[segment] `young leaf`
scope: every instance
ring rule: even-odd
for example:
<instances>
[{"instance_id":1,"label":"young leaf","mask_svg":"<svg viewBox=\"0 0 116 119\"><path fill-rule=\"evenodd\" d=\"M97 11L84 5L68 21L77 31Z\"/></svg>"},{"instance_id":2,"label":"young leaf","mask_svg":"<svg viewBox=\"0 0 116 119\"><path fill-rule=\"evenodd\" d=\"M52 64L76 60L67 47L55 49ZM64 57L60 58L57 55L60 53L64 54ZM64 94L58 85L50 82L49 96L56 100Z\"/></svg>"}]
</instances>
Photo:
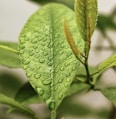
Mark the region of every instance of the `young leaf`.
<instances>
[{"instance_id":1,"label":"young leaf","mask_svg":"<svg viewBox=\"0 0 116 119\"><path fill-rule=\"evenodd\" d=\"M97 14L97 0L75 0L75 10L76 18L77 26L79 27L79 31L81 35L81 37L82 37L84 41L88 41L91 37L95 28L96 24Z\"/></svg>"},{"instance_id":2,"label":"young leaf","mask_svg":"<svg viewBox=\"0 0 116 119\"><path fill-rule=\"evenodd\" d=\"M76 59L76 58L73 54L72 50L71 50L69 45L66 40L65 35L63 31L62 20L65 17L68 23L73 36L74 36L75 41L76 45L78 44L79 49L83 50L83 40L81 40L80 36L77 29L76 24L74 20L74 12L68 8L63 5L57 4L48 4L42 8L32 15L26 24L20 35L19 42L20 56L20 60L29 80L31 83L33 87L47 104L50 109L53 110L57 108L64 97L73 80L74 77L77 72L80 63Z\"/></svg>"},{"instance_id":3,"label":"young leaf","mask_svg":"<svg viewBox=\"0 0 116 119\"><path fill-rule=\"evenodd\" d=\"M99 66L97 72L93 73L92 75L100 73L100 72L105 70L111 67L116 66L116 55L112 55L112 56L103 61Z\"/></svg>"},{"instance_id":4,"label":"young leaf","mask_svg":"<svg viewBox=\"0 0 116 119\"><path fill-rule=\"evenodd\" d=\"M9 105L24 113L31 116L31 117L35 117L35 116L34 112L28 108L26 107L25 107L13 99L4 95L0 93L0 103ZM35 119L37 118L33 118Z\"/></svg>"},{"instance_id":5,"label":"young leaf","mask_svg":"<svg viewBox=\"0 0 116 119\"><path fill-rule=\"evenodd\" d=\"M1 65L13 68L17 68L21 67L18 55L17 52L18 54L17 50L18 46L17 48L17 43L5 42L0 42L0 65Z\"/></svg>"},{"instance_id":6,"label":"young leaf","mask_svg":"<svg viewBox=\"0 0 116 119\"><path fill-rule=\"evenodd\" d=\"M105 97L109 99L111 102L112 100L112 102L116 107L116 87L110 87L112 88L102 89L101 91Z\"/></svg>"}]
</instances>

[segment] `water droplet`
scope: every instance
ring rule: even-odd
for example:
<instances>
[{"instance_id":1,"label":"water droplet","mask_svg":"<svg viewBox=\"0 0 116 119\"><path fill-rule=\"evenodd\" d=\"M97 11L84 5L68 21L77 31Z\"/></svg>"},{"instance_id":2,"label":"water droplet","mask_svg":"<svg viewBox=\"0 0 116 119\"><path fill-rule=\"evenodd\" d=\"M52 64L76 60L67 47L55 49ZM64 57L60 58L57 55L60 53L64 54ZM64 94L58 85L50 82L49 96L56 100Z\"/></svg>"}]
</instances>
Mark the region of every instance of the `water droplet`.
<instances>
[{"instance_id":1,"label":"water droplet","mask_svg":"<svg viewBox=\"0 0 116 119\"><path fill-rule=\"evenodd\" d=\"M49 65L47 66L52 66L54 64L51 62L46 63Z\"/></svg>"},{"instance_id":2,"label":"water droplet","mask_svg":"<svg viewBox=\"0 0 116 119\"><path fill-rule=\"evenodd\" d=\"M63 48L64 48L64 44L61 44L60 47Z\"/></svg>"},{"instance_id":3,"label":"water droplet","mask_svg":"<svg viewBox=\"0 0 116 119\"><path fill-rule=\"evenodd\" d=\"M26 70L30 67L27 65L25 65L24 68Z\"/></svg>"},{"instance_id":4,"label":"water droplet","mask_svg":"<svg viewBox=\"0 0 116 119\"><path fill-rule=\"evenodd\" d=\"M69 82L72 80L69 78L65 79Z\"/></svg>"},{"instance_id":5,"label":"water droplet","mask_svg":"<svg viewBox=\"0 0 116 119\"><path fill-rule=\"evenodd\" d=\"M62 83L63 82L63 78L60 78L58 81L58 83Z\"/></svg>"},{"instance_id":6,"label":"water droplet","mask_svg":"<svg viewBox=\"0 0 116 119\"><path fill-rule=\"evenodd\" d=\"M38 50L34 51L37 53L40 51Z\"/></svg>"},{"instance_id":7,"label":"water droplet","mask_svg":"<svg viewBox=\"0 0 116 119\"><path fill-rule=\"evenodd\" d=\"M37 43L37 38L35 38L31 40L31 43Z\"/></svg>"},{"instance_id":8,"label":"water droplet","mask_svg":"<svg viewBox=\"0 0 116 119\"><path fill-rule=\"evenodd\" d=\"M20 47L20 49L24 49L26 47L22 44L18 47Z\"/></svg>"},{"instance_id":9,"label":"water droplet","mask_svg":"<svg viewBox=\"0 0 116 119\"><path fill-rule=\"evenodd\" d=\"M73 53L69 52L65 55L68 57L72 55L72 54Z\"/></svg>"},{"instance_id":10,"label":"water droplet","mask_svg":"<svg viewBox=\"0 0 116 119\"><path fill-rule=\"evenodd\" d=\"M70 73L66 74L66 77L69 77L70 75Z\"/></svg>"},{"instance_id":11,"label":"water droplet","mask_svg":"<svg viewBox=\"0 0 116 119\"><path fill-rule=\"evenodd\" d=\"M53 47L53 43L51 41L48 45L48 48L52 48Z\"/></svg>"},{"instance_id":12,"label":"water droplet","mask_svg":"<svg viewBox=\"0 0 116 119\"><path fill-rule=\"evenodd\" d=\"M44 90L41 88L37 88L37 91L41 97L44 93Z\"/></svg>"},{"instance_id":13,"label":"water droplet","mask_svg":"<svg viewBox=\"0 0 116 119\"><path fill-rule=\"evenodd\" d=\"M49 55L48 54L48 52L44 51L43 54L45 56Z\"/></svg>"},{"instance_id":14,"label":"water droplet","mask_svg":"<svg viewBox=\"0 0 116 119\"><path fill-rule=\"evenodd\" d=\"M64 86L67 87L70 85L67 83L65 83Z\"/></svg>"},{"instance_id":15,"label":"water droplet","mask_svg":"<svg viewBox=\"0 0 116 119\"><path fill-rule=\"evenodd\" d=\"M40 69L40 65L39 67L38 64L36 68L39 69Z\"/></svg>"},{"instance_id":16,"label":"water droplet","mask_svg":"<svg viewBox=\"0 0 116 119\"><path fill-rule=\"evenodd\" d=\"M64 51L61 51L60 54L64 54Z\"/></svg>"},{"instance_id":17,"label":"water droplet","mask_svg":"<svg viewBox=\"0 0 116 119\"><path fill-rule=\"evenodd\" d=\"M44 63L46 61L42 58L40 58L39 61L40 63Z\"/></svg>"},{"instance_id":18,"label":"water droplet","mask_svg":"<svg viewBox=\"0 0 116 119\"><path fill-rule=\"evenodd\" d=\"M36 74L34 77L37 79L39 79L41 76L41 74Z\"/></svg>"},{"instance_id":19,"label":"water droplet","mask_svg":"<svg viewBox=\"0 0 116 119\"><path fill-rule=\"evenodd\" d=\"M76 70L76 66L73 66L72 69L72 71Z\"/></svg>"},{"instance_id":20,"label":"water droplet","mask_svg":"<svg viewBox=\"0 0 116 119\"><path fill-rule=\"evenodd\" d=\"M53 58L54 57L48 57L48 59L50 62Z\"/></svg>"},{"instance_id":21,"label":"water droplet","mask_svg":"<svg viewBox=\"0 0 116 119\"><path fill-rule=\"evenodd\" d=\"M54 88L55 92L58 88L56 85Z\"/></svg>"},{"instance_id":22,"label":"water droplet","mask_svg":"<svg viewBox=\"0 0 116 119\"><path fill-rule=\"evenodd\" d=\"M34 56L37 58L39 58L39 55L37 54Z\"/></svg>"},{"instance_id":23,"label":"water droplet","mask_svg":"<svg viewBox=\"0 0 116 119\"><path fill-rule=\"evenodd\" d=\"M64 64L66 67L70 65L70 64L71 63L67 62Z\"/></svg>"},{"instance_id":24,"label":"water droplet","mask_svg":"<svg viewBox=\"0 0 116 119\"><path fill-rule=\"evenodd\" d=\"M63 99L64 94L63 96L63 94L59 94L58 99L59 97L59 100Z\"/></svg>"},{"instance_id":25,"label":"water droplet","mask_svg":"<svg viewBox=\"0 0 116 119\"><path fill-rule=\"evenodd\" d=\"M48 99L47 102L46 102L49 107L50 110L54 110L55 108L55 101L51 99Z\"/></svg>"},{"instance_id":26,"label":"water droplet","mask_svg":"<svg viewBox=\"0 0 116 119\"><path fill-rule=\"evenodd\" d=\"M60 70L63 71L64 69L64 67L61 67Z\"/></svg>"},{"instance_id":27,"label":"water droplet","mask_svg":"<svg viewBox=\"0 0 116 119\"><path fill-rule=\"evenodd\" d=\"M43 80L43 84L46 85L47 85L51 84L51 80L53 79L50 78L48 79Z\"/></svg>"},{"instance_id":28,"label":"water droplet","mask_svg":"<svg viewBox=\"0 0 116 119\"><path fill-rule=\"evenodd\" d=\"M25 65L27 65L31 62L29 60L25 60L23 63Z\"/></svg>"},{"instance_id":29,"label":"water droplet","mask_svg":"<svg viewBox=\"0 0 116 119\"><path fill-rule=\"evenodd\" d=\"M30 54L28 55L33 56L34 54L34 52L32 51L28 53Z\"/></svg>"},{"instance_id":30,"label":"water droplet","mask_svg":"<svg viewBox=\"0 0 116 119\"><path fill-rule=\"evenodd\" d=\"M32 75L32 73L28 72L26 73L27 77L31 77Z\"/></svg>"}]
</instances>

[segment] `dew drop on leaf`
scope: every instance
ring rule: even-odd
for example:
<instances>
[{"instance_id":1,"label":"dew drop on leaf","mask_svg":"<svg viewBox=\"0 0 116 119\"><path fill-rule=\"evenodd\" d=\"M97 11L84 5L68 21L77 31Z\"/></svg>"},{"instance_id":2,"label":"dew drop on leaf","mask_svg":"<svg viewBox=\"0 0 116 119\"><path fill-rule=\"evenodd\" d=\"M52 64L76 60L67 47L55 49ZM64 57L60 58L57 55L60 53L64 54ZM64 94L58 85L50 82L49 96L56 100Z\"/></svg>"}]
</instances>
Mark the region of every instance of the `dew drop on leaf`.
<instances>
[{"instance_id":1,"label":"dew drop on leaf","mask_svg":"<svg viewBox=\"0 0 116 119\"><path fill-rule=\"evenodd\" d=\"M41 74L36 74L34 77L37 79L39 79L41 76Z\"/></svg>"},{"instance_id":2,"label":"dew drop on leaf","mask_svg":"<svg viewBox=\"0 0 116 119\"><path fill-rule=\"evenodd\" d=\"M55 101L50 99L48 99L47 102L48 105L50 110L56 109L55 108Z\"/></svg>"},{"instance_id":3,"label":"dew drop on leaf","mask_svg":"<svg viewBox=\"0 0 116 119\"><path fill-rule=\"evenodd\" d=\"M40 58L39 61L40 63L44 63L46 61L42 58Z\"/></svg>"},{"instance_id":4,"label":"dew drop on leaf","mask_svg":"<svg viewBox=\"0 0 116 119\"><path fill-rule=\"evenodd\" d=\"M51 84L51 78L47 79L42 81L44 82L41 82L45 85L47 85Z\"/></svg>"},{"instance_id":5,"label":"dew drop on leaf","mask_svg":"<svg viewBox=\"0 0 116 119\"><path fill-rule=\"evenodd\" d=\"M48 52L44 51L43 54L45 56L49 55L48 54Z\"/></svg>"},{"instance_id":6,"label":"dew drop on leaf","mask_svg":"<svg viewBox=\"0 0 116 119\"><path fill-rule=\"evenodd\" d=\"M26 73L27 77L31 77L32 75L32 73L28 72Z\"/></svg>"},{"instance_id":7,"label":"dew drop on leaf","mask_svg":"<svg viewBox=\"0 0 116 119\"><path fill-rule=\"evenodd\" d=\"M60 83L64 82L63 81L63 78L61 78L57 81Z\"/></svg>"},{"instance_id":8,"label":"dew drop on leaf","mask_svg":"<svg viewBox=\"0 0 116 119\"><path fill-rule=\"evenodd\" d=\"M59 94L58 98L59 98L60 101L63 97L63 94Z\"/></svg>"},{"instance_id":9,"label":"dew drop on leaf","mask_svg":"<svg viewBox=\"0 0 116 119\"><path fill-rule=\"evenodd\" d=\"M37 88L37 91L41 97L44 93L44 90L41 88Z\"/></svg>"},{"instance_id":10,"label":"dew drop on leaf","mask_svg":"<svg viewBox=\"0 0 116 119\"><path fill-rule=\"evenodd\" d=\"M63 71L64 69L64 67L61 67L60 70Z\"/></svg>"}]
</instances>

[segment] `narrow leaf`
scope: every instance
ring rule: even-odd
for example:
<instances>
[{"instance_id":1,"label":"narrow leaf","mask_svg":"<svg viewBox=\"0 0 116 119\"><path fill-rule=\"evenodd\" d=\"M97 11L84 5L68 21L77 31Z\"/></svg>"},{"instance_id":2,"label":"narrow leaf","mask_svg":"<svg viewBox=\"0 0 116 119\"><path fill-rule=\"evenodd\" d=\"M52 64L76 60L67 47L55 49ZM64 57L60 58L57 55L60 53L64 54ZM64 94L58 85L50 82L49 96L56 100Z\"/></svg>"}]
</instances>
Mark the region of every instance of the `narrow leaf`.
<instances>
[{"instance_id":1,"label":"narrow leaf","mask_svg":"<svg viewBox=\"0 0 116 119\"><path fill-rule=\"evenodd\" d=\"M67 24L65 18L63 23L64 31L64 32L66 36L66 38L70 46L73 51L73 52L77 58L79 56L80 52L75 43L71 32L70 31L70 30Z\"/></svg>"},{"instance_id":2,"label":"narrow leaf","mask_svg":"<svg viewBox=\"0 0 116 119\"><path fill-rule=\"evenodd\" d=\"M116 55L112 55L112 56L103 61L99 66L97 71L96 72L91 75L94 75L100 73L100 72L105 70L111 67L116 66Z\"/></svg>"},{"instance_id":3,"label":"narrow leaf","mask_svg":"<svg viewBox=\"0 0 116 119\"><path fill-rule=\"evenodd\" d=\"M0 42L0 65L1 65L13 68L17 68L21 67L18 55L17 53L18 53L17 49L18 49L17 43L7 42Z\"/></svg>"},{"instance_id":4,"label":"narrow leaf","mask_svg":"<svg viewBox=\"0 0 116 119\"><path fill-rule=\"evenodd\" d=\"M15 108L20 111L29 115L32 117L35 117L34 112L29 109L30 108L25 107L19 103L17 102L13 99L6 96L2 94L0 94L0 103L9 105Z\"/></svg>"},{"instance_id":5,"label":"narrow leaf","mask_svg":"<svg viewBox=\"0 0 116 119\"><path fill-rule=\"evenodd\" d=\"M77 61L75 56L73 54L72 50L71 50L69 45L66 40L62 25L62 19L65 17L68 23L73 36L74 36L76 46L78 44L79 49L83 50L83 40L81 40L80 36L77 29L76 24L74 20L74 12L68 8L63 5L57 4L48 4L42 8L32 15L26 24L20 35L19 41L20 55L20 60L29 80L34 88L46 103L51 110L53 110L57 108L62 100L65 96L65 94L70 86L77 71L79 67L79 61Z\"/></svg>"},{"instance_id":6,"label":"narrow leaf","mask_svg":"<svg viewBox=\"0 0 116 119\"><path fill-rule=\"evenodd\" d=\"M79 29L80 34L84 41L86 41L90 40L91 37L93 33L96 26L97 12L97 0L75 0L75 9L76 19L77 25Z\"/></svg>"},{"instance_id":7,"label":"narrow leaf","mask_svg":"<svg viewBox=\"0 0 116 119\"><path fill-rule=\"evenodd\" d=\"M112 102L116 107L116 87L110 87L112 88L102 89L101 91L105 97L109 99L111 102L112 100Z\"/></svg>"},{"instance_id":8,"label":"narrow leaf","mask_svg":"<svg viewBox=\"0 0 116 119\"><path fill-rule=\"evenodd\" d=\"M98 71L101 71L111 67L116 66L116 55L112 55L112 56L108 58L101 63L98 68Z\"/></svg>"}]
</instances>

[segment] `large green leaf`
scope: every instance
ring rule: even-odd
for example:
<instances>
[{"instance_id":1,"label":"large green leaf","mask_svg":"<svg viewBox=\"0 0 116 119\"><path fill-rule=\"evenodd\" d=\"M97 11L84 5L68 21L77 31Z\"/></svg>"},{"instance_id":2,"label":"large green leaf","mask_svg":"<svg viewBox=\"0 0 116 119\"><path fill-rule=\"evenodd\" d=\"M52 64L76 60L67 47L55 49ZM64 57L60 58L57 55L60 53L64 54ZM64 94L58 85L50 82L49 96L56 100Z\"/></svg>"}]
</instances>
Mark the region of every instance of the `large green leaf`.
<instances>
[{"instance_id":1,"label":"large green leaf","mask_svg":"<svg viewBox=\"0 0 116 119\"><path fill-rule=\"evenodd\" d=\"M82 51L83 47L83 40L81 40L80 36L77 29L76 24L74 20L74 12L68 8L62 5L58 4L48 4L42 8L32 15L24 27L20 35L19 42L20 56L20 60L25 71L31 83L34 88L47 104L48 105L50 109L55 109L57 108L64 97L66 92L70 86L71 82L72 82L75 75L76 74L80 64L75 57L66 40L65 35L63 31L62 20L64 18L66 19L69 25L71 31L74 37L76 45L78 44L78 46Z\"/></svg>"},{"instance_id":2,"label":"large green leaf","mask_svg":"<svg viewBox=\"0 0 116 119\"><path fill-rule=\"evenodd\" d=\"M18 46L17 43L7 42L0 42L0 65L1 65L13 68L17 68L21 67L18 55L15 51L17 51Z\"/></svg>"},{"instance_id":3,"label":"large green leaf","mask_svg":"<svg viewBox=\"0 0 116 119\"><path fill-rule=\"evenodd\" d=\"M76 21L79 28L80 33L84 41L87 41L92 35L96 25L97 15L97 0L76 0L75 3L75 7Z\"/></svg>"},{"instance_id":4,"label":"large green leaf","mask_svg":"<svg viewBox=\"0 0 116 119\"><path fill-rule=\"evenodd\" d=\"M113 105L114 103L116 107L116 87L110 87L112 88L102 89L101 91L105 97L109 99L111 102L112 100Z\"/></svg>"}]
</instances>

